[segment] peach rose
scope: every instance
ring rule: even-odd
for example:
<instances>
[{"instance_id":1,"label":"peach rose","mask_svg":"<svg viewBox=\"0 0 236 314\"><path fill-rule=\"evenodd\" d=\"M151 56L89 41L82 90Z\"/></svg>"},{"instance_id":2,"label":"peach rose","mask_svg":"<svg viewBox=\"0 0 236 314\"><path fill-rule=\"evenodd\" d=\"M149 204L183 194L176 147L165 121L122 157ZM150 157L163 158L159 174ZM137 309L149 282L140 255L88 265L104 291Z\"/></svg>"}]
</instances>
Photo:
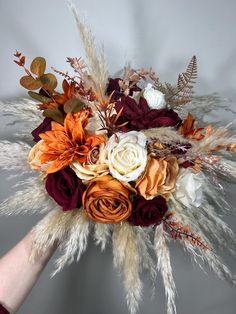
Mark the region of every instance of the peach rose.
<instances>
[{"instance_id":1,"label":"peach rose","mask_svg":"<svg viewBox=\"0 0 236 314\"><path fill-rule=\"evenodd\" d=\"M28 157L28 161L32 170L38 171L42 170L42 165L40 159L41 156L44 151L45 146L44 145L44 141L42 140L41 139L38 143L33 146L29 153Z\"/></svg>"},{"instance_id":2,"label":"peach rose","mask_svg":"<svg viewBox=\"0 0 236 314\"><path fill-rule=\"evenodd\" d=\"M109 168L106 161L107 159L107 154L104 148L104 143L101 143L103 144L94 147L88 154L86 162L81 163L79 162L73 162L70 166L74 171L79 179L86 181L89 181L99 176L105 175L109 173Z\"/></svg>"},{"instance_id":3,"label":"peach rose","mask_svg":"<svg viewBox=\"0 0 236 314\"><path fill-rule=\"evenodd\" d=\"M92 220L103 223L117 223L121 221L125 220L130 216L132 209L132 204L129 198L130 190L120 182L111 176L107 175L100 177L91 180L86 191L84 192L82 200L82 204L87 214ZM132 191L136 191L134 189L130 188Z\"/></svg>"},{"instance_id":4,"label":"peach rose","mask_svg":"<svg viewBox=\"0 0 236 314\"><path fill-rule=\"evenodd\" d=\"M149 158L146 169L143 175L136 183L136 187L139 192L145 199L150 200L159 195L164 196L162 197L168 198L170 193L174 191L176 184L176 180L179 169L178 163L176 157L172 156L165 157L161 158L156 158L150 155Z\"/></svg>"}]
</instances>

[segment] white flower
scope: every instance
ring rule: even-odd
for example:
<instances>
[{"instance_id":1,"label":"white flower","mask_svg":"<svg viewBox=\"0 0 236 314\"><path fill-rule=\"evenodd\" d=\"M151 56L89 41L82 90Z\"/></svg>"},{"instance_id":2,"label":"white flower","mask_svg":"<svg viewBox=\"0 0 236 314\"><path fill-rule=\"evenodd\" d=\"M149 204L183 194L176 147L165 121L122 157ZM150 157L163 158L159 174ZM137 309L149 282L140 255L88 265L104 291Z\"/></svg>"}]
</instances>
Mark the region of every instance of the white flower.
<instances>
[{"instance_id":1,"label":"white flower","mask_svg":"<svg viewBox=\"0 0 236 314\"><path fill-rule=\"evenodd\" d=\"M199 174L194 173L192 170L188 169L181 169L177 178L176 186L176 190L174 194L175 199L176 199L180 202L187 207L190 205L194 205L194 206L198 207L200 206L202 202L203 190L202 191L203 185L203 181L201 175Z\"/></svg>"},{"instance_id":2,"label":"white flower","mask_svg":"<svg viewBox=\"0 0 236 314\"><path fill-rule=\"evenodd\" d=\"M127 182L135 180L142 174L146 166L147 160L147 155L146 144L147 138L143 133L135 131L131 131L126 133L117 133L111 136L107 144L108 158L109 169L112 176L118 179L118 180Z\"/></svg>"},{"instance_id":3,"label":"white flower","mask_svg":"<svg viewBox=\"0 0 236 314\"><path fill-rule=\"evenodd\" d=\"M143 95L143 96L146 100L150 109L162 109L166 107L165 97L163 93L155 89L154 89L152 84L148 83L148 84L144 90Z\"/></svg>"}]
</instances>

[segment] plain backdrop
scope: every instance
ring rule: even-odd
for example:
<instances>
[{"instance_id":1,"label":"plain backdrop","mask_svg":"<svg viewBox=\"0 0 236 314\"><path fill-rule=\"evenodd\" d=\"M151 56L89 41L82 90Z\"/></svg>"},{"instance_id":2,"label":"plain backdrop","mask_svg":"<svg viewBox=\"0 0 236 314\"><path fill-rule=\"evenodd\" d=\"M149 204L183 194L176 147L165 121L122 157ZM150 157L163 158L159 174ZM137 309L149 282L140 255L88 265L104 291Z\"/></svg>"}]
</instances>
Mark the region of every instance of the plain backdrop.
<instances>
[{"instance_id":1,"label":"plain backdrop","mask_svg":"<svg viewBox=\"0 0 236 314\"><path fill-rule=\"evenodd\" d=\"M178 74L184 70L193 54L198 57L199 75L195 91L199 94L216 92L231 99L234 108L236 99L236 0L168 0L164 1L156 0L75 0L76 4L91 26L99 44L103 44L106 52L110 73L118 72L128 61L135 68L152 66L162 81L175 82ZM48 67L52 66L65 71L70 70L65 58L73 56L83 57L84 53L73 17L64 0L0 0L0 100L7 100L26 95L26 91L20 87L18 81L22 74L21 70L12 62L15 49L19 49L30 60L37 56L43 56L47 59ZM111 247L101 254L99 248L94 245L91 238L88 249L79 263L66 268L53 279L49 278L53 268L53 261L51 261L34 289L18 314L128 314L121 280L113 269ZM192 266L189 259L177 245L171 243L171 256L178 293L177 306L179 314L236 314L236 289L221 281L213 274L206 275L197 268ZM16 243L41 217L37 216L0 217L0 256ZM151 292L146 280L143 300L140 306L140 314L165 314L165 299L160 278L157 279L157 295L151 300ZM7 122L0 114L0 139L12 139L12 135L17 126L8 126ZM1 172L0 177L0 201L11 194L11 183L6 178L6 173ZM234 216L225 218L236 232L236 220ZM236 262L224 256L232 269L236 274ZM231 186L231 194L234 194L235 186ZM232 120L226 114L222 112L222 116ZM232 201L235 205L236 196Z\"/></svg>"}]
</instances>

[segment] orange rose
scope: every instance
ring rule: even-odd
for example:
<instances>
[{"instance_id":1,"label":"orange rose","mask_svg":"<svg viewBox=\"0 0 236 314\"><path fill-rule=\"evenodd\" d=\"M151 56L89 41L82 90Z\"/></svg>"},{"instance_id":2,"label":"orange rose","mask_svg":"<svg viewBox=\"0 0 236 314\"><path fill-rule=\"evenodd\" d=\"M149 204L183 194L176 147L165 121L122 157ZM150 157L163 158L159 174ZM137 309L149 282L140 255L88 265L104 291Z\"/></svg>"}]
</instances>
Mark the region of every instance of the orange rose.
<instances>
[{"instance_id":1,"label":"orange rose","mask_svg":"<svg viewBox=\"0 0 236 314\"><path fill-rule=\"evenodd\" d=\"M162 197L168 198L170 193L174 191L176 183L176 179L179 169L178 163L176 157L172 156L165 157L161 158L156 158L150 155L149 158L146 169L142 177L136 182L136 187L139 192L145 199L150 200L159 195L164 196Z\"/></svg>"},{"instance_id":2,"label":"orange rose","mask_svg":"<svg viewBox=\"0 0 236 314\"><path fill-rule=\"evenodd\" d=\"M91 180L86 191L84 192L82 200L82 204L88 215L92 220L103 223L117 223L121 221L125 220L130 216L132 209L132 204L129 198L130 190L113 177L109 175L105 175ZM134 189L130 188L132 191L136 191Z\"/></svg>"}]
</instances>

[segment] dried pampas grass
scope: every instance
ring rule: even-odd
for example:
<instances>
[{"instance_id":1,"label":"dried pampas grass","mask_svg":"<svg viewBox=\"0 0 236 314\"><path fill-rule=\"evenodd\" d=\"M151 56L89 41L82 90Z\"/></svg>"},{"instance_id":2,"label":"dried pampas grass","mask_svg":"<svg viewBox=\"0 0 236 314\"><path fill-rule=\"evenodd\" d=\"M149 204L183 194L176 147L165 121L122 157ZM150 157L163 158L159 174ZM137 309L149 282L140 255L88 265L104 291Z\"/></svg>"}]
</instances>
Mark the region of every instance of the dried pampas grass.
<instances>
[{"instance_id":1,"label":"dried pampas grass","mask_svg":"<svg viewBox=\"0 0 236 314\"><path fill-rule=\"evenodd\" d=\"M140 260L139 256L137 239L136 238L134 228L126 222L122 222L114 227L113 236L113 246L114 264L117 269L123 274L124 280L125 291L127 304L131 314L135 314L138 308L142 293L142 284L140 278L139 272L140 268Z\"/></svg>"},{"instance_id":2,"label":"dried pampas grass","mask_svg":"<svg viewBox=\"0 0 236 314\"><path fill-rule=\"evenodd\" d=\"M0 214L5 215L32 214L37 213L44 213L53 210L57 205L52 198L49 197L45 192L45 187L42 181L38 178L32 177L32 178L24 180L18 183L16 187L21 189L12 194L10 197L3 201L0 205Z\"/></svg>"},{"instance_id":3,"label":"dried pampas grass","mask_svg":"<svg viewBox=\"0 0 236 314\"><path fill-rule=\"evenodd\" d=\"M108 78L108 73L103 48L98 54L95 44L95 38L92 34L91 30L86 23L82 20L76 7L72 2L68 1L68 4L74 15L83 45L85 50L89 72L95 83L97 92L101 90L104 94Z\"/></svg>"},{"instance_id":4,"label":"dried pampas grass","mask_svg":"<svg viewBox=\"0 0 236 314\"><path fill-rule=\"evenodd\" d=\"M29 152L31 148L31 146L25 143L21 142L13 143L15 142L5 141L0 141L0 167L2 170L13 171L17 171L19 176L19 174L24 174L32 172L27 162L27 157Z\"/></svg>"},{"instance_id":5,"label":"dried pampas grass","mask_svg":"<svg viewBox=\"0 0 236 314\"><path fill-rule=\"evenodd\" d=\"M155 230L154 243L157 259L157 267L161 274L162 275L163 283L165 289L165 293L167 300L167 314L176 314L175 298L176 290L175 283L173 278L172 269L170 261L170 255L169 250L166 243L165 234L162 225L158 225Z\"/></svg>"}]
</instances>

